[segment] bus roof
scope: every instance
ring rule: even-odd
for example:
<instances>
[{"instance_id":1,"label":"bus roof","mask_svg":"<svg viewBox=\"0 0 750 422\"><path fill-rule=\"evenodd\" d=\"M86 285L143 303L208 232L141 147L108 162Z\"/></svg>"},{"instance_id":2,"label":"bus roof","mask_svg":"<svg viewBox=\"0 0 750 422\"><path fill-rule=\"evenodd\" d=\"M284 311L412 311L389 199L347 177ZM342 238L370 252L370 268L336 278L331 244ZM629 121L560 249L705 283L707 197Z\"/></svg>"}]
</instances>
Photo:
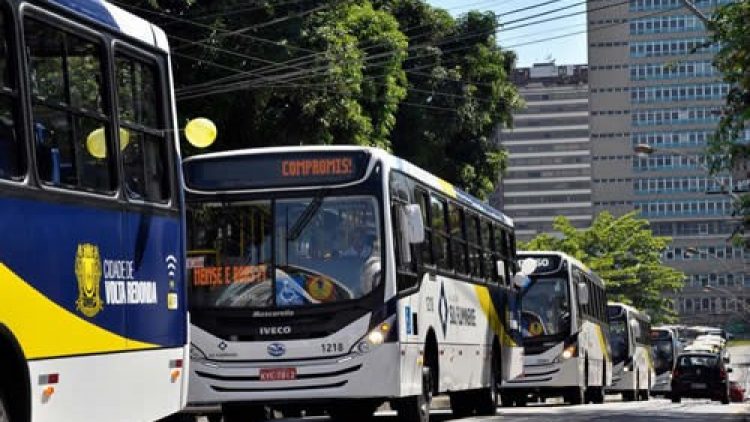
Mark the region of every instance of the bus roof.
<instances>
[{"instance_id":1,"label":"bus roof","mask_svg":"<svg viewBox=\"0 0 750 422\"><path fill-rule=\"evenodd\" d=\"M143 19L121 8L103 0L43 0L42 3L54 5L97 24L102 25L116 32L138 40L150 46L155 47L165 52L168 52L168 44L166 35L163 30Z\"/></svg>"},{"instance_id":2,"label":"bus roof","mask_svg":"<svg viewBox=\"0 0 750 422\"><path fill-rule=\"evenodd\" d=\"M634 306L619 302L608 302L606 306L617 307L622 308L637 317L650 321L650 316L644 312L634 307Z\"/></svg>"},{"instance_id":3,"label":"bus roof","mask_svg":"<svg viewBox=\"0 0 750 422\"><path fill-rule=\"evenodd\" d=\"M597 282L604 286L605 284L602 278L583 263L577 259L563 252L557 251L548 251L541 250L537 251L518 251L517 255L519 259L523 258L524 256L543 255L552 255L557 256L567 261L572 263L583 270L589 275Z\"/></svg>"},{"instance_id":4,"label":"bus roof","mask_svg":"<svg viewBox=\"0 0 750 422\"><path fill-rule=\"evenodd\" d=\"M294 146L254 148L226 151L196 155L185 159L185 163L193 161L227 158L234 158L245 155L254 155L291 152L315 152L324 151L329 152L364 151L370 154L372 158L380 159L389 169L400 171L426 184L431 188L444 194L458 201L463 202L501 221L509 227L513 227L513 222L511 218L477 198L457 188L448 182L405 160L395 156L381 148L352 146L316 146Z\"/></svg>"}]
</instances>

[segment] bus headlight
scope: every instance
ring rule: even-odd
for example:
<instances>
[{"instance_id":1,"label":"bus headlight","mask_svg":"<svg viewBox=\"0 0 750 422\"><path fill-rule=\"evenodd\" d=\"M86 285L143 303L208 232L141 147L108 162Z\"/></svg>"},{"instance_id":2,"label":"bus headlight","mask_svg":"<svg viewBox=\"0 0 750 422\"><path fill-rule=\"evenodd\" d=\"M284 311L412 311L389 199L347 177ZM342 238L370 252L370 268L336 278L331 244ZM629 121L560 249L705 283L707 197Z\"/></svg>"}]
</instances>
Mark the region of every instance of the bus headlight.
<instances>
[{"instance_id":1,"label":"bus headlight","mask_svg":"<svg viewBox=\"0 0 750 422\"><path fill-rule=\"evenodd\" d=\"M360 354L368 353L373 348L378 346L384 343L392 327L391 322L382 322L368 333L356 346L355 351Z\"/></svg>"},{"instance_id":2,"label":"bus headlight","mask_svg":"<svg viewBox=\"0 0 750 422\"><path fill-rule=\"evenodd\" d=\"M573 344L564 349L564 350L561 355L563 359L569 359L576 356L577 349L575 344Z\"/></svg>"},{"instance_id":3,"label":"bus headlight","mask_svg":"<svg viewBox=\"0 0 750 422\"><path fill-rule=\"evenodd\" d=\"M193 360L205 360L208 358L207 357L204 352L199 349L195 345L191 344L190 347L190 359Z\"/></svg>"}]
</instances>

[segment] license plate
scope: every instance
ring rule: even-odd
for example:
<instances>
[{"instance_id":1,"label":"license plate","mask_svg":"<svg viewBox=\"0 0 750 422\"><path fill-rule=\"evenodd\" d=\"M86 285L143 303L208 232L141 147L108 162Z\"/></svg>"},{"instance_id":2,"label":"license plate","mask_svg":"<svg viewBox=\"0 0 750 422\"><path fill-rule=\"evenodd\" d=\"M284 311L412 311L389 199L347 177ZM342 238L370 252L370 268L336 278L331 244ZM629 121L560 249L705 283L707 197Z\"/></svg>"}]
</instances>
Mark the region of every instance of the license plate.
<instances>
[{"instance_id":1,"label":"license plate","mask_svg":"<svg viewBox=\"0 0 750 422\"><path fill-rule=\"evenodd\" d=\"M260 370L260 381L281 381L296 380L297 372L296 368L265 368Z\"/></svg>"},{"instance_id":2,"label":"license plate","mask_svg":"<svg viewBox=\"0 0 750 422\"><path fill-rule=\"evenodd\" d=\"M703 383L692 383L691 386L692 389L705 389L707 388L707 384Z\"/></svg>"}]
</instances>

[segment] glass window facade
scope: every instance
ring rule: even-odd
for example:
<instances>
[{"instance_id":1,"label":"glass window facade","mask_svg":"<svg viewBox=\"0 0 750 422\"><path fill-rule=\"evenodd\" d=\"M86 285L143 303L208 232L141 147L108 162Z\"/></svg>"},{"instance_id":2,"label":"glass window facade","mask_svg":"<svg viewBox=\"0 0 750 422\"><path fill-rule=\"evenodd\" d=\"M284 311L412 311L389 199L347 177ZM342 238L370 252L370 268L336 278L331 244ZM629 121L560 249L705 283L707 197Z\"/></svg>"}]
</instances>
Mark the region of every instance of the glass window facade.
<instances>
[{"instance_id":1,"label":"glass window facade","mask_svg":"<svg viewBox=\"0 0 750 422\"><path fill-rule=\"evenodd\" d=\"M630 58L658 57L702 53L715 53L719 51L720 45L711 41L708 37L697 37L688 39L670 39L660 40L638 41L630 43Z\"/></svg>"},{"instance_id":2,"label":"glass window facade","mask_svg":"<svg viewBox=\"0 0 750 422\"><path fill-rule=\"evenodd\" d=\"M633 189L636 194L672 194L688 192L722 192L722 185L711 178L696 176L688 177L662 178L650 178L638 179L633 181ZM728 185L728 178L726 182Z\"/></svg>"},{"instance_id":3,"label":"glass window facade","mask_svg":"<svg viewBox=\"0 0 750 422\"><path fill-rule=\"evenodd\" d=\"M731 215L733 210L733 206L730 200L712 199L699 199L695 200L669 201L644 201L634 202L634 208L641 211L641 216L649 218L708 215L713 216L722 216Z\"/></svg>"},{"instance_id":4,"label":"glass window facade","mask_svg":"<svg viewBox=\"0 0 750 422\"><path fill-rule=\"evenodd\" d=\"M721 100L729 93L729 85L722 83L708 83L706 84L667 85L640 87L636 87L631 90L631 103L635 104L696 101L707 100Z\"/></svg>"},{"instance_id":5,"label":"glass window facade","mask_svg":"<svg viewBox=\"0 0 750 422\"><path fill-rule=\"evenodd\" d=\"M690 124L715 123L719 121L721 112L721 106L706 106L702 107L692 107L657 109L635 109L631 114L631 121L634 126L675 125L678 124Z\"/></svg>"},{"instance_id":6,"label":"glass window facade","mask_svg":"<svg viewBox=\"0 0 750 422\"><path fill-rule=\"evenodd\" d=\"M719 77L719 73L710 60L705 60L701 61L687 61L660 63L649 63L633 64L630 68L630 77L631 81L650 80L676 79L706 77Z\"/></svg>"},{"instance_id":7,"label":"glass window facade","mask_svg":"<svg viewBox=\"0 0 750 422\"><path fill-rule=\"evenodd\" d=\"M665 33L676 33L698 31L705 31L705 26L697 16L691 15L676 15L674 16L664 16L636 19L630 22L630 35L637 35Z\"/></svg>"}]
</instances>

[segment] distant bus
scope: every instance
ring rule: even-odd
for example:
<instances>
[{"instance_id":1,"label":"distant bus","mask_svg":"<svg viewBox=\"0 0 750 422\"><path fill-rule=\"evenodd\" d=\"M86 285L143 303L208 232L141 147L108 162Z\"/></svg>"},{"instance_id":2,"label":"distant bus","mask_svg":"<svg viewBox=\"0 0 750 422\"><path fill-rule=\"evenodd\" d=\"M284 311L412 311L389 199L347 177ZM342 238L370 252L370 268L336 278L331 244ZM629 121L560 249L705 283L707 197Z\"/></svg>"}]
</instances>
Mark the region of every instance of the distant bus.
<instances>
[{"instance_id":1,"label":"distant bus","mask_svg":"<svg viewBox=\"0 0 750 422\"><path fill-rule=\"evenodd\" d=\"M450 393L452 411L459 415L495 414L498 384L521 373L523 363L516 289L513 281L515 255L513 222L505 215L421 169L379 149L352 147L283 147L208 154L186 158L184 166L189 207L187 223L192 332L192 358L189 400L191 407L221 403L225 422L263 417L264 404L294 415L315 408L323 408L336 420L354 421L370 416L381 403L388 401L405 420L427 421L432 394Z\"/></svg>"},{"instance_id":2,"label":"distant bus","mask_svg":"<svg viewBox=\"0 0 750 422\"><path fill-rule=\"evenodd\" d=\"M671 376L676 364L676 359L683 349L683 343L680 341L679 334L681 327L677 326L661 326L652 328L650 335L652 354L654 361L655 380L651 390L651 395L654 396L660 395L668 398L671 391Z\"/></svg>"},{"instance_id":3,"label":"distant bus","mask_svg":"<svg viewBox=\"0 0 750 422\"><path fill-rule=\"evenodd\" d=\"M613 383L606 391L613 393L621 393L623 401L648 400L650 395L650 389L656 378L654 371L650 339L651 329L649 316L634 307L620 303L609 303L607 309L610 328L610 343L612 352L613 374Z\"/></svg>"},{"instance_id":4,"label":"distant bus","mask_svg":"<svg viewBox=\"0 0 750 422\"><path fill-rule=\"evenodd\" d=\"M183 281L185 261L181 183L167 36L158 27L101 0L0 1L0 242L0 420L13 422L106 421L150 421L181 410L186 400L187 377L182 374L188 357L186 297Z\"/></svg>"},{"instance_id":5,"label":"distant bus","mask_svg":"<svg viewBox=\"0 0 750 422\"><path fill-rule=\"evenodd\" d=\"M587 402L602 403L604 399L604 389L611 384L612 376L612 360L608 338L607 301L604 283L598 276L575 258L560 252L518 252L519 262L532 259L537 264L529 284L522 292L522 323L525 360L523 376L505 383L502 390L502 406L525 406L529 399L543 400L550 397L563 397L569 404L580 404Z\"/></svg>"}]
</instances>

